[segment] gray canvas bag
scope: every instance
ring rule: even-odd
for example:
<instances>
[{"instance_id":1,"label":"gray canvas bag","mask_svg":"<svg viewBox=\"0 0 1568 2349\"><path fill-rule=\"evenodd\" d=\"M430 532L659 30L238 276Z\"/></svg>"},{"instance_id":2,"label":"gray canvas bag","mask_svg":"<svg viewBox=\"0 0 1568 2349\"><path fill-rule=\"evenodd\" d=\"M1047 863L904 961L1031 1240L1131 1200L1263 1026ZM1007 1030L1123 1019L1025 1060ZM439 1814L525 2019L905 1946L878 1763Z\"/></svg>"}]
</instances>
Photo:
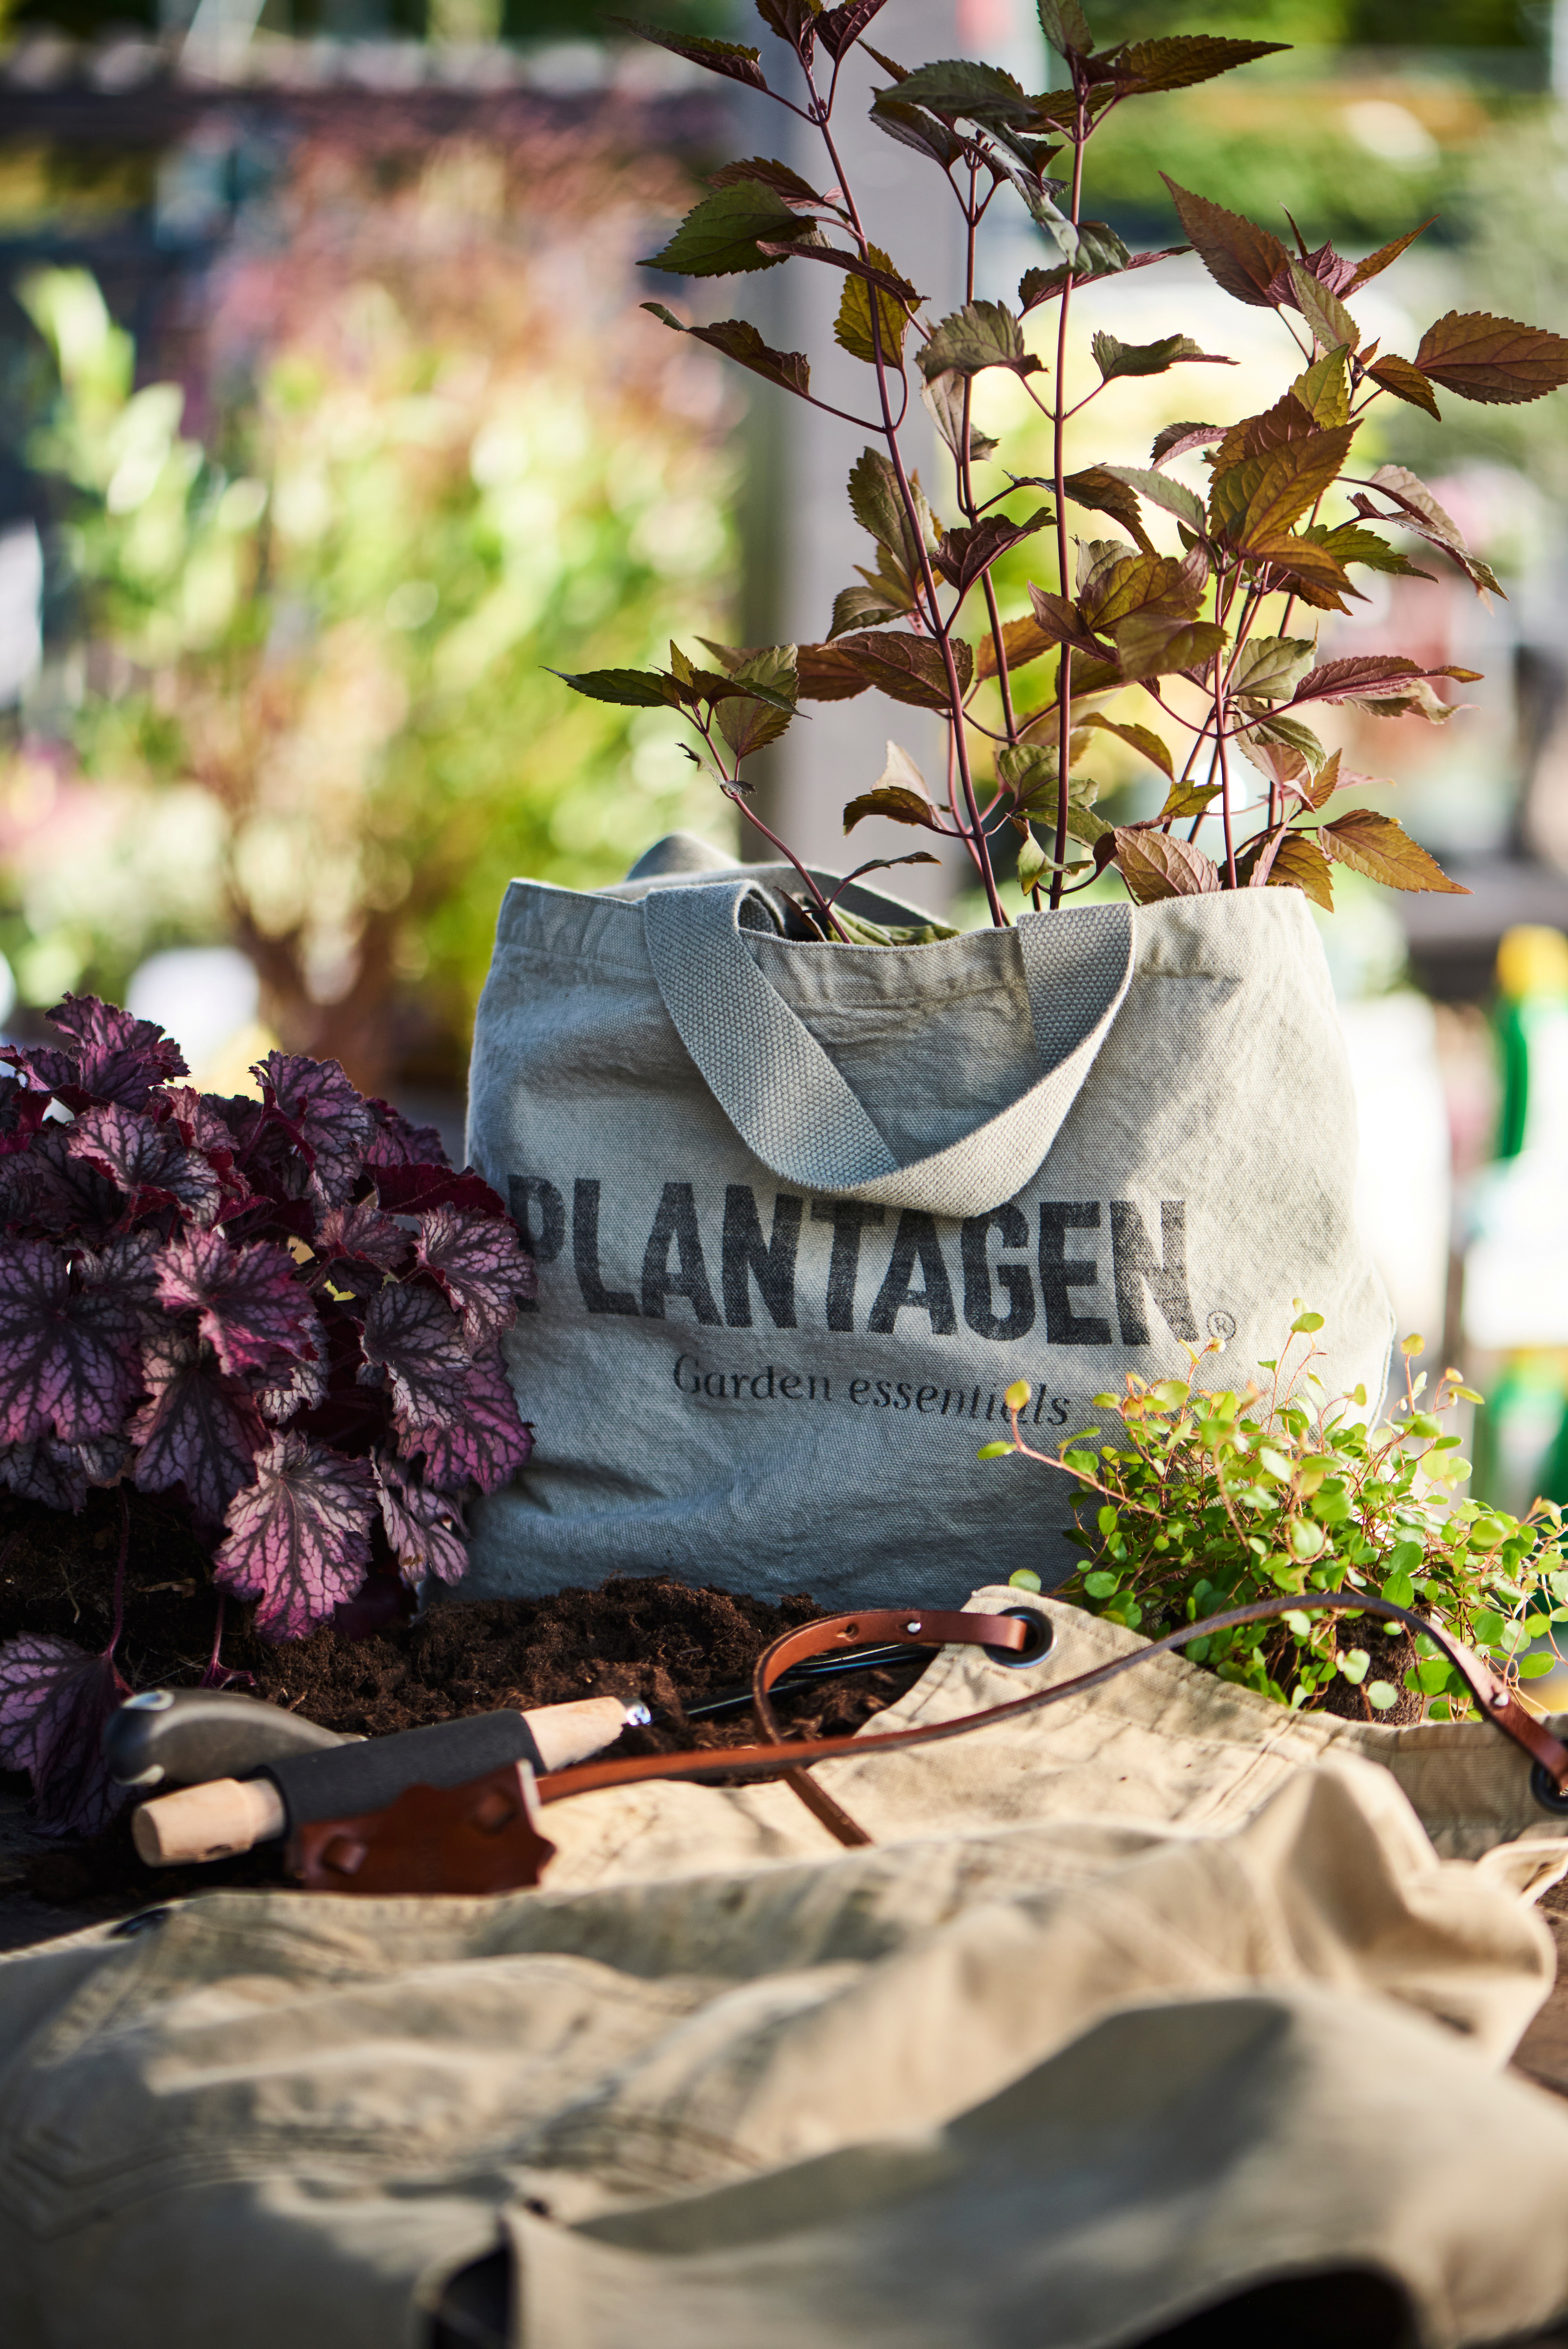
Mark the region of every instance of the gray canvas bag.
<instances>
[{"instance_id":1,"label":"gray canvas bag","mask_svg":"<svg viewBox=\"0 0 1568 2349\"><path fill-rule=\"evenodd\" d=\"M1381 1392L1391 1329L1388 1304L1352 1222L1355 1114L1326 968L1305 901L1288 888L1025 916L1010 929L896 948L804 943L783 935L779 892L789 869L723 864L692 872L677 840L617 888L586 895L522 881L509 888L475 1032L469 1156L513 1208L539 1265L539 1296L506 1343L534 1456L516 1483L476 1507L468 1596L530 1594L629 1570L724 1580L769 1597L809 1588L824 1609L882 1600L945 1604L1026 1566L1055 1580L1072 1564L1065 1479L975 1457L1004 1428L1006 1386L1031 1381L1030 1440L1050 1450L1092 1420L1095 1393L1184 1368L1183 1346L1228 1341L1205 1378L1233 1386L1283 1347L1298 1297L1325 1315L1325 1387ZM918 924L919 912L856 885L842 902L875 920Z\"/></svg>"}]
</instances>

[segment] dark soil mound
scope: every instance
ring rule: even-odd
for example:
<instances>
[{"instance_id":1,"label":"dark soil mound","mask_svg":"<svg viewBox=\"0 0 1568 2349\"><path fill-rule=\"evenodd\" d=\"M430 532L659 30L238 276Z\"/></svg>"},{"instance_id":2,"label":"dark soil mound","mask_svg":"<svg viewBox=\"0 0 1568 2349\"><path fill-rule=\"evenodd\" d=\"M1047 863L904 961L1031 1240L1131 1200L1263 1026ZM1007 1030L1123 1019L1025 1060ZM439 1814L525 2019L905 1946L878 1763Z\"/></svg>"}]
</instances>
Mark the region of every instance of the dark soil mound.
<instances>
[{"instance_id":1,"label":"dark soil mound","mask_svg":"<svg viewBox=\"0 0 1568 2349\"><path fill-rule=\"evenodd\" d=\"M340 1732L373 1735L509 1706L523 1710L603 1693L647 1704L655 1717L649 1728L629 1730L610 1752L616 1755L749 1744L758 1734L749 1705L691 1722L685 1708L746 1683L757 1657L774 1638L823 1611L804 1593L776 1606L714 1586L697 1588L658 1576L613 1578L598 1589L570 1588L539 1600L465 1602L445 1593L421 1619L406 1619L398 1587L389 1585L306 1640L271 1647L253 1636L244 1609L227 1609L221 1658L241 1689ZM25 1630L58 1633L90 1651L107 1645L114 1618L114 1578L123 1525L119 1496L95 1491L80 1518L0 1498L0 1640ZM205 1552L174 1510L139 1495L131 1504L119 1667L134 1687L194 1685L212 1651L218 1602ZM107 1913L221 1885L282 1881L278 1846L196 1871L150 1871L136 1858L124 1816L102 1837L27 1855L17 1872L33 1899ZM801 1735L848 1734L903 1692L923 1669L923 1660L851 1673L777 1699L780 1718Z\"/></svg>"}]
</instances>

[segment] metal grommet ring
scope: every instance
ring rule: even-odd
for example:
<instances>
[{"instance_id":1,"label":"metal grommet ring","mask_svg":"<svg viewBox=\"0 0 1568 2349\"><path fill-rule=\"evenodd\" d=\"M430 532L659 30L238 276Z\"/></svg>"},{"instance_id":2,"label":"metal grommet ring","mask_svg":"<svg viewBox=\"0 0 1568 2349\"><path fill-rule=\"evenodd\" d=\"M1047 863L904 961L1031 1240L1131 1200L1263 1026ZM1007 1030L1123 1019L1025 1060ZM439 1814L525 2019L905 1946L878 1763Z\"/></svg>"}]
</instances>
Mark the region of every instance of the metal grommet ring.
<instances>
[{"instance_id":1,"label":"metal grommet ring","mask_svg":"<svg viewBox=\"0 0 1568 2349\"><path fill-rule=\"evenodd\" d=\"M1532 1766L1530 1777L1530 1790L1534 1800L1542 1809L1555 1816L1568 1816L1568 1789L1560 1789L1544 1764L1538 1761Z\"/></svg>"},{"instance_id":2,"label":"metal grommet ring","mask_svg":"<svg viewBox=\"0 0 1568 2349\"><path fill-rule=\"evenodd\" d=\"M1002 1611L1005 1616L1017 1619L1033 1627L1034 1635L1022 1650L1017 1651L989 1645L984 1647L983 1651L992 1661L1011 1668L1021 1668L1039 1663L1049 1653L1054 1643L1054 1627L1049 1618L1034 1608L1016 1605Z\"/></svg>"}]
</instances>

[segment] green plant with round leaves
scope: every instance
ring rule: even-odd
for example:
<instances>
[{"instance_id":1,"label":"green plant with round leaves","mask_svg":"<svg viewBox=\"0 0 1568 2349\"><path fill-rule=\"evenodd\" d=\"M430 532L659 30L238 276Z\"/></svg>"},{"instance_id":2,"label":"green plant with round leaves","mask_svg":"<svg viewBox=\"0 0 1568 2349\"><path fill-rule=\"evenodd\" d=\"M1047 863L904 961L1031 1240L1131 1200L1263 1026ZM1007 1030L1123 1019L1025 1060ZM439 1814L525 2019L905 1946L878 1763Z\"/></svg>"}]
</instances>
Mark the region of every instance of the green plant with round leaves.
<instances>
[{"instance_id":1,"label":"green plant with round leaves","mask_svg":"<svg viewBox=\"0 0 1568 2349\"><path fill-rule=\"evenodd\" d=\"M1412 1365L1423 1340L1404 1340L1406 1393L1386 1421L1369 1416L1367 1389L1330 1398L1313 1369L1323 1316L1299 1310L1279 1359L1259 1364L1265 1381L1220 1392L1199 1381L1220 1342L1189 1350L1188 1373L1149 1382L1130 1372L1125 1394L1095 1397L1108 1425L1085 1427L1054 1455L1033 1450L1019 1429L1031 1388L1021 1380L1006 1391L1012 1437L983 1446L982 1460L1016 1454L1064 1471L1076 1482L1074 1543L1087 1557L1060 1594L1108 1619L1152 1637L1261 1599L1361 1591L1430 1615L1513 1684L1542 1676L1555 1665L1568 1607L1561 1508L1539 1500L1523 1520L1460 1495L1470 1469L1443 1418L1457 1401L1480 1399L1449 1369L1430 1393ZM1471 1709L1467 1691L1434 1643L1417 1634L1412 1661L1401 1628L1349 1613L1308 1612L1305 1609L1191 1640L1187 1658L1292 1708L1322 1707L1336 1680L1358 1689L1371 1718L1395 1711L1401 1682L1438 1720L1461 1719Z\"/></svg>"}]
</instances>

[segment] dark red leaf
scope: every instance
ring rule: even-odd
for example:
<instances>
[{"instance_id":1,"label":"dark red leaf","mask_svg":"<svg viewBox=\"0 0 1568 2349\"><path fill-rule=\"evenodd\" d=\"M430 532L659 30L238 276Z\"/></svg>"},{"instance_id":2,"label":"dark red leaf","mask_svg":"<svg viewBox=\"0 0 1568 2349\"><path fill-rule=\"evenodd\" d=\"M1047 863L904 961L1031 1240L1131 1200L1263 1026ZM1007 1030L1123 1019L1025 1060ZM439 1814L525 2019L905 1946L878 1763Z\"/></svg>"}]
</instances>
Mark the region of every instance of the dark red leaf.
<instances>
[{"instance_id":1,"label":"dark red leaf","mask_svg":"<svg viewBox=\"0 0 1568 2349\"><path fill-rule=\"evenodd\" d=\"M1441 677L1465 682L1477 681L1478 673L1452 665L1424 667L1405 657L1391 655L1365 655L1328 661L1310 670L1296 686L1293 698L1295 703L1321 699L1333 704L1387 695L1400 685Z\"/></svg>"},{"instance_id":2,"label":"dark red leaf","mask_svg":"<svg viewBox=\"0 0 1568 2349\"><path fill-rule=\"evenodd\" d=\"M207 1527L222 1522L232 1495L250 1479L254 1454L267 1441L267 1433L252 1394L237 1381L222 1373L211 1355L201 1348L192 1325L169 1324L144 1346L144 1382L150 1391L129 1432L139 1448L134 1480L139 1490L156 1492L182 1486L194 1515Z\"/></svg>"},{"instance_id":3,"label":"dark red leaf","mask_svg":"<svg viewBox=\"0 0 1568 2349\"><path fill-rule=\"evenodd\" d=\"M43 1122L49 1106L50 1097L45 1090L28 1085L18 1077L0 1074L0 1155L26 1150Z\"/></svg>"},{"instance_id":4,"label":"dark red leaf","mask_svg":"<svg viewBox=\"0 0 1568 2349\"><path fill-rule=\"evenodd\" d=\"M149 1315L158 1319L158 1238L150 1230L117 1235L98 1250L82 1256L80 1267L84 1286L105 1290L133 1309L143 1320Z\"/></svg>"},{"instance_id":5,"label":"dark red leaf","mask_svg":"<svg viewBox=\"0 0 1568 2349\"><path fill-rule=\"evenodd\" d=\"M301 1637L331 1618L335 1606L354 1596L370 1562L370 1529L377 1504L371 1467L366 1460L349 1458L293 1433L277 1435L257 1459L255 1481L235 1495L226 1515L226 1535L214 1557L215 1578L238 1595L256 1601L254 1629L269 1641Z\"/></svg>"},{"instance_id":6,"label":"dark red leaf","mask_svg":"<svg viewBox=\"0 0 1568 2349\"><path fill-rule=\"evenodd\" d=\"M441 1207L422 1217L416 1249L417 1262L436 1279L461 1318L464 1339L471 1350L501 1335L516 1319L518 1299L536 1293L536 1268L524 1252L511 1224Z\"/></svg>"},{"instance_id":7,"label":"dark red leaf","mask_svg":"<svg viewBox=\"0 0 1568 2349\"><path fill-rule=\"evenodd\" d=\"M159 1259L159 1289L162 1302L170 1310L194 1309L201 1337L211 1345L221 1369L231 1375L279 1368L279 1357L311 1360L321 1352L321 1333L315 1307L286 1249L272 1241L262 1241L237 1251L220 1232L199 1232L170 1241Z\"/></svg>"},{"instance_id":8,"label":"dark red leaf","mask_svg":"<svg viewBox=\"0 0 1568 2349\"><path fill-rule=\"evenodd\" d=\"M418 1214L441 1206L451 1206L490 1216L505 1217L508 1212L503 1202L484 1180L469 1167L456 1173L425 1165L409 1164L405 1166L374 1165L371 1169L381 1207L391 1214Z\"/></svg>"},{"instance_id":9,"label":"dark red leaf","mask_svg":"<svg viewBox=\"0 0 1568 2349\"><path fill-rule=\"evenodd\" d=\"M1201 196L1182 189L1161 171L1181 221L1181 228L1216 283L1240 301L1254 306L1276 306L1272 286L1277 272L1288 273L1288 257L1281 242L1269 232Z\"/></svg>"},{"instance_id":10,"label":"dark red leaf","mask_svg":"<svg viewBox=\"0 0 1568 2349\"><path fill-rule=\"evenodd\" d=\"M533 1446L531 1432L521 1421L500 1351L487 1350L469 1362L462 1397L456 1417L421 1430L406 1449L424 1451L426 1475L437 1486L459 1486L471 1479L485 1492L495 1490L525 1465Z\"/></svg>"},{"instance_id":11,"label":"dark red leaf","mask_svg":"<svg viewBox=\"0 0 1568 2349\"><path fill-rule=\"evenodd\" d=\"M172 1122L155 1123L150 1116L114 1102L88 1107L67 1132L67 1147L71 1156L85 1160L115 1183L127 1198L129 1214L137 1217L163 1205L175 1204L199 1229L210 1226L216 1216L222 1194L220 1176L204 1155L188 1149Z\"/></svg>"},{"instance_id":12,"label":"dark red leaf","mask_svg":"<svg viewBox=\"0 0 1568 2349\"><path fill-rule=\"evenodd\" d=\"M822 45L836 60L841 57L880 12L887 0L842 0L842 4L822 13L817 19L816 31Z\"/></svg>"},{"instance_id":13,"label":"dark red leaf","mask_svg":"<svg viewBox=\"0 0 1568 2349\"><path fill-rule=\"evenodd\" d=\"M416 1586L432 1573L448 1584L459 1580L467 1571L466 1527L459 1503L450 1495L424 1485L407 1464L399 1461L377 1459L375 1472L383 1525L404 1580Z\"/></svg>"},{"instance_id":14,"label":"dark red leaf","mask_svg":"<svg viewBox=\"0 0 1568 2349\"><path fill-rule=\"evenodd\" d=\"M52 1433L67 1444L118 1432L137 1386L138 1314L124 1299L103 1288L73 1286L63 1254L46 1243L23 1238L10 1241L0 1254L0 1443L26 1443Z\"/></svg>"},{"instance_id":15,"label":"dark red leaf","mask_svg":"<svg viewBox=\"0 0 1568 2349\"><path fill-rule=\"evenodd\" d=\"M374 1130L364 1152L365 1164L377 1166L423 1164L446 1168L450 1164L437 1128L428 1125L417 1126L394 1107L377 1097L366 1097L366 1105L374 1119Z\"/></svg>"},{"instance_id":16,"label":"dark red leaf","mask_svg":"<svg viewBox=\"0 0 1568 2349\"><path fill-rule=\"evenodd\" d=\"M268 1107L275 1107L288 1122L312 1171L311 1189L322 1206L344 1204L352 1194L363 1169L366 1145L380 1128L366 1101L357 1092L335 1061L319 1061L273 1051L254 1067Z\"/></svg>"},{"instance_id":17,"label":"dark red leaf","mask_svg":"<svg viewBox=\"0 0 1568 2349\"><path fill-rule=\"evenodd\" d=\"M103 1729L113 1709L129 1692L109 1655L91 1655L54 1635L28 1633L0 1646L0 1767L28 1770L34 1781L37 1824L46 1833L89 1835L98 1834L128 1796L109 1780L102 1754Z\"/></svg>"}]
</instances>

